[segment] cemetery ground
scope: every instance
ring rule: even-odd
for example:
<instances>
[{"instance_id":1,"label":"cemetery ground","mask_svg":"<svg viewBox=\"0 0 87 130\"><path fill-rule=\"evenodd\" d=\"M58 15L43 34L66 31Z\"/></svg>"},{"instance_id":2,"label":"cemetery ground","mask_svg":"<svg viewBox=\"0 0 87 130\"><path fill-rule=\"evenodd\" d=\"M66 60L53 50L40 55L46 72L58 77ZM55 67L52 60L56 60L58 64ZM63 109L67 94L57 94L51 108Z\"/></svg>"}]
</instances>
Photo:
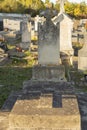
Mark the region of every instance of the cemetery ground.
<instances>
[{"instance_id":1,"label":"cemetery ground","mask_svg":"<svg viewBox=\"0 0 87 130\"><path fill-rule=\"evenodd\" d=\"M20 92L22 89L24 80L25 81L31 79L32 75L32 67L35 63L35 55L32 53L28 51L24 51L22 57L19 56L21 55L15 55L10 57L9 56L7 61L0 65L0 110L0 130L5 130L6 125L8 121L8 116L10 111L9 110L4 112L2 112L2 109L5 102L11 94L11 93L17 95L17 92ZM81 130L86 130L87 126L86 125L85 118L87 114L86 110L87 106L87 99L86 101L87 93L87 82L84 78L84 74L86 74L87 72L85 72L83 73L78 71L77 66L77 56L75 57L73 57L74 62L74 66L69 66L66 62L65 60L64 64L66 69L66 77L70 83L71 84L75 87L75 90L79 99L79 101L78 101L80 105L79 106L81 110L82 114L84 112L82 119L84 118L84 122L82 126L83 129ZM10 52L14 52L15 48L15 45L12 45L7 43L8 49L9 47ZM84 105L84 109L82 112L82 108ZM79 45L76 45L77 49L78 48L77 46ZM3 123L4 121L4 125Z\"/></svg>"},{"instance_id":2,"label":"cemetery ground","mask_svg":"<svg viewBox=\"0 0 87 130\"><path fill-rule=\"evenodd\" d=\"M8 58L4 64L1 64L0 62L0 108L2 107L5 101L8 97L12 91L20 91L18 90L22 89L23 81L31 79L32 75L32 67L35 63L36 62L35 57L36 56L32 53L28 51L24 51L26 52L23 52L23 57L20 58L20 56L17 52L18 55L12 55L12 57ZM67 65L67 63L65 60L63 64L65 65L66 71L66 77L71 84L75 86L77 91L83 92L81 91L87 92L87 82L84 78L84 76L87 72L85 71L84 73L79 71L78 72L77 65L77 56L73 57L74 62L74 66L71 66ZM11 53L14 53L15 47L15 45L10 45L12 44L7 43L7 45ZM77 47L78 48L76 49L81 48L82 45L77 44L73 46L75 47L73 48Z\"/></svg>"},{"instance_id":3,"label":"cemetery ground","mask_svg":"<svg viewBox=\"0 0 87 130\"><path fill-rule=\"evenodd\" d=\"M9 50L7 51L9 52L5 52L9 55L8 56L7 58L0 62L0 108L2 107L6 99L7 99L11 92L18 91L21 89L22 89L23 81L28 80L32 77L32 67L35 62L35 58L34 54L28 51L18 52L16 49L16 45L18 44L12 44L6 43Z\"/></svg>"},{"instance_id":4,"label":"cemetery ground","mask_svg":"<svg viewBox=\"0 0 87 130\"><path fill-rule=\"evenodd\" d=\"M0 108L1 108L4 102L12 91L20 91L18 90L22 89L22 85L24 80L28 80L30 79L32 74L31 73L31 67L8 67L4 66L6 67L0 67Z\"/></svg>"}]
</instances>

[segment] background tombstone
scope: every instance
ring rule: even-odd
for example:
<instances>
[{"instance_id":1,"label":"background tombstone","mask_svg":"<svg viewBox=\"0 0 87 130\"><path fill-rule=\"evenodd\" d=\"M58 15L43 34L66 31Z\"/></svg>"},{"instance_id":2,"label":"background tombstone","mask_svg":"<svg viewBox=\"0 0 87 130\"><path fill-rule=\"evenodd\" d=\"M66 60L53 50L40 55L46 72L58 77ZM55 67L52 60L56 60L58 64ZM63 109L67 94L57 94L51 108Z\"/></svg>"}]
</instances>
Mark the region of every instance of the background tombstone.
<instances>
[{"instance_id":1,"label":"background tombstone","mask_svg":"<svg viewBox=\"0 0 87 130\"><path fill-rule=\"evenodd\" d=\"M37 33L38 29L38 25L39 21L39 17L38 14L35 18L35 24L34 22L35 26L35 30Z\"/></svg>"},{"instance_id":2,"label":"background tombstone","mask_svg":"<svg viewBox=\"0 0 87 130\"><path fill-rule=\"evenodd\" d=\"M73 23L71 19L65 14L63 14L64 18L62 22L60 24L60 51L63 52L64 52L64 51L68 53L68 51L72 54L73 54L72 41L71 43L72 33Z\"/></svg>"},{"instance_id":3,"label":"background tombstone","mask_svg":"<svg viewBox=\"0 0 87 130\"><path fill-rule=\"evenodd\" d=\"M84 45L82 49L80 51L79 49L78 58L78 69L81 70L87 70L87 32L85 32L84 35Z\"/></svg>"},{"instance_id":4,"label":"background tombstone","mask_svg":"<svg viewBox=\"0 0 87 130\"><path fill-rule=\"evenodd\" d=\"M33 67L33 79L42 80L57 80L61 81L59 80L64 80L65 76L65 72L64 67L65 66L59 65L60 56L59 47L59 22L61 22L63 18L62 17L60 18L58 24L57 22L57 26L55 25L54 24L51 20L52 15L53 15L50 9L47 9L44 13L44 15L46 19L46 20L43 24L42 26L40 23L39 27L39 31L38 44L38 63L39 63L38 65Z\"/></svg>"},{"instance_id":5,"label":"background tombstone","mask_svg":"<svg viewBox=\"0 0 87 130\"><path fill-rule=\"evenodd\" d=\"M21 30L20 28L21 34L21 41L20 46L21 48L26 50L27 48L28 50L31 42L31 23L28 22L28 20L23 20L21 24Z\"/></svg>"},{"instance_id":6,"label":"background tombstone","mask_svg":"<svg viewBox=\"0 0 87 130\"><path fill-rule=\"evenodd\" d=\"M64 4L65 0L60 0L60 12L56 18L55 17L54 22L56 25L59 16L61 15L59 14L62 14L64 18L60 23L60 38L59 36L60 42L60 52L62 52L61 55L63 52L63 56L65 54L65 56L67 55L68 56L70 60L70 64L72 64L73 49L72 46L72 36L73 22L69 16L65 13L64 8ZM64 56L61 58L67 58L65 57Z\"/></svg>"},{"instance_id":7,"label":"background tombstone","mask_svg":"<svg viewBox=\"0 0 87 130\"><path fill-rule=\"evenodd\" d=\"M74 52L72 46L72 33L73 23L71 19L70 19L68 15L64 14L63 13L64 19L63 20L60 24L60 52L66 53L64 54L68 56L70 60L70 64L72 64L72 57Z\"/></svg>"}]
</instances>

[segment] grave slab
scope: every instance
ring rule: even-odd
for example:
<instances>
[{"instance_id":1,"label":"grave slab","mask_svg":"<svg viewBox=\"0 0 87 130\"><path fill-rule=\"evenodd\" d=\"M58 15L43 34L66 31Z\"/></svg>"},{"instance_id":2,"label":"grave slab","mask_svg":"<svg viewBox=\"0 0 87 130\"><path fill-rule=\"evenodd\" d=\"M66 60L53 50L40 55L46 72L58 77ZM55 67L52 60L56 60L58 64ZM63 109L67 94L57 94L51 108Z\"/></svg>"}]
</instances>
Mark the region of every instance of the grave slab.
<instances>
[{"instance_id":1,"label":"grave slab","mask_svg":"<svg viewBox=\"0 0 87 130\"><path fill-rule=\"evenodd\" d=\"M62 106L61 108L57 108L53 106L53 98L52 94L48 95L41 95L40 98L36 99L35 98L31 99L24 99L23 101L23 98L18 100L17 101L14 106L10 114L9 119L9 130L81 130L80 127L81 127L80 120L80 114L79 112L77 100L75 95L62 95Z\"/></svg>"}]
</instances>

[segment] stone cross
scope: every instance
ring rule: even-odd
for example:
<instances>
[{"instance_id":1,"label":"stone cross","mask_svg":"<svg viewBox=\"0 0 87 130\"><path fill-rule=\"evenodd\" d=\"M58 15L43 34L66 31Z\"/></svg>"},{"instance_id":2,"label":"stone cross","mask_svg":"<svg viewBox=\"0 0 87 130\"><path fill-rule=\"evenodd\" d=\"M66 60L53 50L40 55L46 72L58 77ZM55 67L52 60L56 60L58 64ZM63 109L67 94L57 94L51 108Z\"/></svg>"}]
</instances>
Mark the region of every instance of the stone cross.
<instances>
[{"instance_id":1,"label":"stone cross","mask_svg":"<svg viewBox=\"0 0 87 130\"><path fill-rule=\"evenodd\" d=\"M52 20L50 19L55 15L54 11L53 11L47 7L46 10L41 12L40 15L40 16L44 16L46 19L46 21Z\"/></svg>"},{"instance_id":2,"label":"stone cross","mask_svg":"<svg viewBox=\"0 0 87 130\"><path fill-rule=\"evenodd\" d=\"M60 0L60 12L61 14L65 12L64 6L65 0Z\"/></svg>"}]
</instances>

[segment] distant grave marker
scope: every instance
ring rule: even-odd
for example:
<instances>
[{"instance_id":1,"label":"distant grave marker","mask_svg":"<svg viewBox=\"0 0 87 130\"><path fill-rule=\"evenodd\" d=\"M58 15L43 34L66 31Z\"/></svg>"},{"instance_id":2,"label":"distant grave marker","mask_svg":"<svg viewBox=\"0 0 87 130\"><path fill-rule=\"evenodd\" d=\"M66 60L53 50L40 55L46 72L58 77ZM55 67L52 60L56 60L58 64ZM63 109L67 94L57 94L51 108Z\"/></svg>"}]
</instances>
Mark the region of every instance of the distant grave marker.
<instances>
[{"instance_id":1,"label":"distant grave marker","mask_svg":"<svg viewBox=\"0 0 87 130\"><path fill-rule=\"evenodd\" d=\"M84 44L83 48L79 50L78 55L78 68L79 70L83 70L83 71L87 70L87 32L85 30L84 39Z\"/></svg>"}]
</instances>

